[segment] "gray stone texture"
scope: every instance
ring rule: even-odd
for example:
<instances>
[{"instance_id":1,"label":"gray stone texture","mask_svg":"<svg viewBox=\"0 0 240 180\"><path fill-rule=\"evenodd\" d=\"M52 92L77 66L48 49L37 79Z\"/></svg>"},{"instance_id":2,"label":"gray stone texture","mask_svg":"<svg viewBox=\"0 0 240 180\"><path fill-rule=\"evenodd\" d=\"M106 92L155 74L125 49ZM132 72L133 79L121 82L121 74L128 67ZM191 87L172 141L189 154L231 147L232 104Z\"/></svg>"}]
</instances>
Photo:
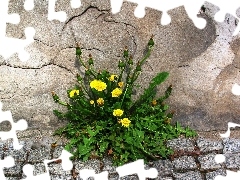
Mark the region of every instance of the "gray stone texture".
<instances>
[{"instance_id":1,"label":"gray stone texture","mask_svg":"<svg viewBox=\"0 0 240 180\"><path fill-rule=\"evenodd\" d=\"M188 171L190 172L182 173L174 173L173 175L176 180L191 180L195 179L199 180L203 180L202 176L201 176L200 172L196 171Z\"/></svg>"},{"instance_id":2,"label":"gray stone texture","mask_svg":"<svg viewBox=\"0 0 240 180\"><path fill-rule=\"evenodd\" d=\"M240 153L234 154L229 153L225 154L225 159L226 159L225 163L227 168L232 169L240 169Z\"/></svg>"},{"instance_id":3,"label":"gray stone texture","mask_svg":"<svg viewBox=\"0 0 240 180\"><path fill-rule=\"evenodd\" d=\"M161 159L145 164L145 169L154 168L158 169L158 176L155 180L186 180L199 179L214 180L214 177L218 175L226 176L226 169L231 171L240 169L240 153L236 153L235 151L229 151L223 155L227 158L224 163L218 164L214 160L216 153L206 152L202 155L182 155L171 160L169 159ZM24 140L29 136L23 136L18 140L24 145L23 149L17 150L13 149L11 140L1 141L0 139L0 153L2 159L10 155L15 159L15 166L8 168L4 168L4 173L8 180L14 180L26 178L25 174L22 171L22 167L26 164L33 164L33 175L39 175L46 172L46 168L44 167L43 160L57 159L61 154L62 146L57 146L53 151L50 143L43 146L37 147L30 143L29 140ZM105 157L102 162L103 162L102 167L99 160L93 159L83 163L81 160L74 160L73 163L77 179L80 179L79 174L80 170L85 169L90 169L95 170L96 173L100 173L103 171L108 171L110 180L118 180L119 176L115 169L117 168L112 165L111 157ZM52 162L48 164L48 168L51 178L55 180L62 179L73 179L73 175L71 171L64 171L61 166L61 162ZM214 139L209 138L201 138L201 142L212 142L211 148L217 149L219 140ZM180 138L170 141L169 144L182 144L186 144L186 139ZM123 177L120 179L139 179L135 174ZM231 142L231 146L235 146L239 143L236 138L235 140ZM191 139L191 143L200 144L196 142L200 139ZM60 144L63 144L62 140L58 140ZM230 146L226 143L222 147ZM41 131L37 132L41 134L45 134Z\"/></svg>"},{"instance_id":4,"label":"gray stone texture","mask_svg":"<svg viewBox=\"0 0 240 180\"><path fill-rule=\"evenodd\" d=\"M169 11L172 21L169 25L163 27L160 23L162 12L147 8L145 17L140 19L136 18L133 12L137 4L124 2L121 11L116 14L111 14L110 0L82 0L82 6L77 9L72 9L68 0L59 0L56 4L56 11L65 11L68 17L64 23L57 20L47 21L47 1L35 1L35 8L31 11L25 11L23 5L25 0L11 0L9 6L9 13L20 13L21 22L17 25L7 24L7 36L24 39L24 27L31 26L36 29L35 41L25 49L30 53L30 59L26 62L21 62L16 54L7 59L0 58L0 98L3 103L3 110L10 110L13 114L14 120L27 119L29 127L48 128L56 128L65 124L58 122L52 111L56 109L67 110L54 102L51 96L51 91L55 91L63 101L67 101L66 90L72 87L76 82L75 76L77 72L83 73L84 69L80 67L75 58L75 45L76 41L80 43L83 50L83 57L86 58L90 52L98 63L95 64L98 69L108 68L111 72L116 72L117 63L121 56L121 50L127 45L134 58L135 62L142 57L146 45L150 36L154 34L155 46L149 59L144 66L143 71L138 81L142 86L140 93L148 85L150 81L158 72L167 71L171 74L169 78L158 90L160 96L168 85L173 84L173 91L171 97L167 101L172 109L176 111L173 120L198 130L206 131L210 130L225 130L229 121L239 123L240 115L239 107L240 103L238 96L234 96L231 92L232 85L236 83L240 84L239 64L240 60L240 42L239 37L231 37L235 28L234 17L229 15L230 23L225 20L221 23L213 21L213 16L217 11L215 6L206 3L207 9L205 13L198 16L207 20L207 26L201 30L195 27L193 23L188 17L183 6Z\"/></svg>"},{"instance_id":5,"label":"gray stone texture","mask_svg":"<svg viewBox=\"0 0 240 180\"><path fill-rule=\"evenodd\" d=\"M175 171L180 171L186 169L193 170L197 169L197 165L194 158L190 156L185 156L178 158L173 161L173 166Z\"/></svg>"},{"instance_id":6,"label":"gray stone texture","mask_svg":"<svg viewBox=\"0 0 240 180\"><path fill-rule=\"evenodd\" d=\"M205 155L201 155L198 157L198 161L199 161L201 166L201 170L210 170L208 169L214 170L218 169L222 167L221 164L216 163L215 158L216 154L209 154Z\"/></svg>"},{"instance_id":7,"label":"gray stone texture","mask_svg":"<svg viewBox=\"0 0 240 180\"><path fill-rule=\"evenodd\" d=\"M197 144L200 149L200 151L205 152L209 152L217 150L222 150L223 148L223 146L222 141L215 141L199 137L196 142L197 142Z\"/></svg>"},{"instance_id":8,"label":"gray stone texture","mask_svg":"<svg viewBox=\"0 0 240 180\"><path fill-rule=\"evenodd\" d=\"M226 175L226 170L222 169L218 169L218 170L212 172L206 173L206 180L214 180L217 175L227 176Z\"/></svg>"},{"instance_id":9,"label":"gray stone texture","mask_svg":"<svg viewBox=\"0 0 240 180\"><path fill-rule=\"evenodd\" d=\"M240 141L239 139L227 138L225 139L223 139L224 148L223 149L223 153L240 153Z\"/></svg>"},{"instance_id":10,"label":"gray stone texture","mask_svg":"<svg viewBox=\"0 0 240 180\"><path fill-rule=\"evenodd\" d=\"M181 150L188 151L193 151L194 149L194 143L192 139L181 138L177 138L177 139L168 140L167 142L167 146L170 148L171 148L175 151Z\"/></svg>"}]
</instances>

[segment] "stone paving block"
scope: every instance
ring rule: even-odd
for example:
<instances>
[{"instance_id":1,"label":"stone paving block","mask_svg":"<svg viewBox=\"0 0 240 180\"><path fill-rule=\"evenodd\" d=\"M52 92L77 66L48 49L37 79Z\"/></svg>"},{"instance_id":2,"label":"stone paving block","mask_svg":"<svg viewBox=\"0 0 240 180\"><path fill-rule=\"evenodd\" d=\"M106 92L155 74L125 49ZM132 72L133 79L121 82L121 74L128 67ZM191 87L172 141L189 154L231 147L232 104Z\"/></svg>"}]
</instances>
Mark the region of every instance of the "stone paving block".
<instances>
[{"instance_id":1,"label":"stone paving block","mask_svg":"<svg viewBox=\"0 0 240 180\"><path fill-rule=\"evenodd\" d=\"M176 159L173 159L175 160L171 163L173 163L173 166L175 171L187 169L188 170L193 170L197 169L197 165L193 157L189 156L182 156L184 157L180 157Z\"/></svg>"},{"instance_id":2,"label":"stone paving block","mask_svg":"<svg viewBox=\"0 0 240 180\"><path fill-rule=\"evenodd\" d=\"M167 175L172 175L173 170L173 166L171 161L169 160L157 160L159 161L155 161L153 162L151 167L148 165L146 163L145 168L146 169L150 169L152 166L152 168L156 168L158 172L158 176L160 177L169 176Z\"/></svg>"},{"instance_id":3,"label":"stone paving block","mask_svg":"<svg viewBox=\"0 0 240 180\"><path fill-rule=\"evenodd\" d=\"M103 160L103 165L104 165L102 170L105 171L109 171L107 172L111 173L114 172L112 173L116 172L116 167L113 166L112 164L113 164L110 157L104 157Z\"/></svg>"},{"instance_id":4,"label":"stone paving block","mask_svg":"<svg viewBox=\"0 0 240 180\"><path fill-rule=\"evenodd\" d=\"M138 176L134 174L135 175L130 175L118 178L120 179L118 180L139 180Z\"/></svg>"},{"instance_id":5,"label":"stone paving block","mask_svg":"<svg viewBox=\"0 0 240 180\"><path fill-rule=\"evenodd\" d=\"M11 153L14 149L13 144L13 140L12 139L8 139L3 141L2 140L3 144L4 154Z\"/></svg>"},{"instance_id":6,"label":"stone paving block","mask_svg":"<svg viewBox=\"0 0 240 180\"><path fill-rule=\"evenodd\" d=\"M108 174L108 180L118 180L119 178L119 174L116 172L112 172Z\"/></svg>"},{"instance_id":7,"label":"stone paving block","mask_svg":"<svg viewBox=\"0 0 240 180\"><path fill-rule=\"evenodd\" d=\"M19 180L21 178L19 177L6 177L6 180Z\"/></svg>"},{"instance_id":8,"label":"stone paving block","mask_svg":"<svg viewBox=\"0 0 240 180\"><path fill-rule=\"evenodd\" d=\"M173 180L173 178L171 177L160 177L158 176L157 178L153 179L148 179L151 180Z\"/></svg>"},{"instance_id":9,"label":"stone paving block","mask_svg":"<svg viewBox=\"0 0 240 180\"><path fill-rule=\"evenodd\" d=\"M58 146L54 148L53 151L53 159L56 159L60 157L63 149L65 148L62 146Z\"/></svg>"},{"instance_id":10,"label":"stone paving block","mask_svg":"<svg viewBox=\"0 0 240 180\"><path fill-rule=\"evenodd\" d=\"M0 158L2 158L4 154L3 148L4 146L4 142L0 141Z\"/></svg>"},{"instance_id":11,"label":"stone paving block","mask_svg":"<svg viewBox=\"0 0 240 180\"><path fill-rule=\"evenodd\" d=\"M167 146L173 149L174 150L180 150L189 151L193 151L194 149L194 144L192 140L190 139L184 139L186 138L182 139L178 138L179 139L175 139L167 141Z\"/></svg>"},{"instance_id":12,"label":"stone paving block","mask_svg":"<svg viewBox=\"0 0 240 180\"><path fill-rule=\"evenodd\" d=\"M20 140L19 139L19 144L24 146L23 147L22 149L25 151L30 151L32 147L33 143L34 142L30 139L28 138L26 139L22 140L24 139Z\"/></svg>"},{"instance_id":13,"label":"stone paving block","mask_svg":"<svg viewBox=\"0 0 240 180\"><path fill-rule=\"evenodd\" d=\"M201 165L201 170L207 170L211 169L212 170L221 168L221 165L217 163L216 164L215 158L216 154L208 154L206 155L200 155L198 158L199 161Z\"/></svg>"},{"instance_id":14,"label":"stone paving block","mask_svg":"<svg viewBox=\"0 0 240 180\"><path fill-rule=\"evenodd\" d=\"M36 163L32 164L33 166L33 175L36 176L34 175L39 175L45 173L46 173L46 168L43 162L41 163Z\"/></svg>"},{"instance_id":15,"label":"stone paving block","mask_svg":"<svg viewBox=\"0 0 240 180\"><path fill-rule=\"evenodd\" d=\"M76 161L75 165L76 163L75 167L77 172L78 172L83 169L89 169L93 170L91 169L95 170L95 173L100 173L100 161L95 159L91 159L93 160L89 160L85 162L77 161Z\"/></svg>"},{"instance_id":16,"label":"stone paving block","mask_svg":"<svg viewBox=\"0 0 240 180\"><path fill-rule=\"evenodd\" d=\"M4 175L7 176L17 176L21 175L22 171L23 163L21 162L15 162L15 165L13 167L7 168L3 168Z\"/></svg>"},{"instance_id":17,"label":"stone paving block","mask_svg":"<svg viewBox=\"0 0 240 180\"><path fill-rule=\"evenodd\" d=\"M173 173L173 175L175 179L176 180L203 180L203 179L200 172L196 171L188 171L190 172L182 173Z\"/></svg>"},{"instance_id":18,"label":"stone paving block","mask_svg":"<svg viewBox=\"0 0 240 180\"><path fill-rule=\"evenodd\" d=\"M223 139L223 147L224 145L223 151L224 155L226 153L240 153L240 139L226 138L227 139Z\"/></svg>"},{"instance_id":19,"label":"stone paving block","mask_svg":"<svg viewBox=\"0 0 240 180\"><path fill-rule=\"evenodd\" d=\"M27 158L27 150L26 152L23 148L19 150L8 150L4 153L4 157L11 156L14 158L15 162L25 162Z\"/></svg>"},{"instance_id":20,"label":"stone paving block","mask_svg":"<svg viewBox=\"0 0 240 180\"><path fill-rule=\"evenodd\" d=\"M214 180L217 175L221 175L226 176L226 170L224 169L219 169L217 170L212 172L206 173L206 180Z\"/></svg>"},{"instance_id":21,"label":"stone paving block","mask_svg":"<svg viewBox=\"0 0 240 180\"><path fill-rule=\"evenodd\" d=\"M43 147L39 148L30 150L28 158L28 162L31 163L35 163L42 162L46 159L50 160L51 158L50 152L50 148Z\"/></svg>"},{"instance_id":22,"label":"stone paving block","mask_svg":"<svg viewBox=\"0 0 240 180\"><path fill-rule=\"evenodd\" d=\"M50 174L53 175L71 175L71 171L64 171L62 168L62 163L52 163L48 164L48 169Z\"/></svg>"},{"instance_id":23,"label":"stone paving block","mask_svg":"<svg viewBox=\"0 0 240 180\"><path fill-rule=\"evenodd\" d=\"M66 175L51 175L51 180L72 180L72 176Z\"/></svg>"},{"instance_id":24,"label":"stone paving block","mask_svg":"<svg viewBox=\"0 0 240 180\"><path fill-rule=\"evenodd\" d=\"M222 150L223 148L223 146L222 141L213 140L207 139L200 137L199 137L196 142L197 142L198 147L199 147L201 152L208 152L216 150Z\"/></svg>"},{"instance_id":25,"label":"stone paving block","mask_svg":"<svg viewBox=\"0 0 240 180\"><path fill-rule=\"evenodd\" d=\"M227 153L226 155L225 153L225 162L226 168L233 169L240 169L240 153L234 154Z\"/></svg>"}]
</instances>

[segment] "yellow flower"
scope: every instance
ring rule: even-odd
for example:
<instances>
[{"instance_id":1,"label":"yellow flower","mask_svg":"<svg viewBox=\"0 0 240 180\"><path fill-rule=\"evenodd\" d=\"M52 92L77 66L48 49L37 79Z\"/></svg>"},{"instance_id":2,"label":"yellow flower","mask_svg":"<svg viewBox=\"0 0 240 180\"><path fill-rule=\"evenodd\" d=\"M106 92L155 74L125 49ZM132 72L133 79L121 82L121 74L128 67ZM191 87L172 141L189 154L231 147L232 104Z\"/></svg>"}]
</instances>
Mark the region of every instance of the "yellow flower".
<instances>
[{"instance_id":1,"label":"yellow flower","mask_svg":"<svg viewBox=\"0 0 240 180\"><path fill-rule=\"evenodd\" d=\"M97 91L101 91L105 90L107 86L106 83L105 83L100 80L95 80L97 79L93 80L90 84L90 87L96 89Z\"/></svg>"},{"instance_id":2,"label":"yellow flower","mask_svg":"<svg viewBox=\"0 0 240 180\"><path fill-rule=\"evenodd\" d=\"M76 89L72 90L69 94L71 98L76 94L79 95L79 90L74 90Z\"/></svg>"},{"instance_id":3,"label":"yellow flower","mask_svg":"<svg viewBox=\"0 0 240 180\"><path fill-rule=\"evenodd\" d=\"M99 98L97 101L98 105L103 105L104 103L104 99L103 98Z\"/></svg>"},{"instance_id":4,"label":"yellow flower","mask_svg":"<svg viewBox=\"0 0 240 180\"><path fill-rule=\"evenodd\" d=\"M90 104L94 105L92 104L94 104L94 100L90 100Z\"/></svg>"},{"instance_id":5,"label":"yellow flower","mask_svg":"<svg viewBox=\"0 0 240 180\"><path fill-rule=\"evenodd\" d=\"M122 120L119 121L122 123L122 126L128 127L131 121L127 118L123 118Z\"/></svg>"},{"instance_id":6,"label":"yellow flower","mask_svg":"<svg viewBox=\"0 0 240 180\"><path fill-rule=\"evenodd\" d=\"M124 111L120 109L116 109L113 111L113 115L116 116L122 116Z\"/></svg>"},{"instance_id":7,"label":"yellow flower","mask_svg":"<svg viewBox=\"0 0 240 180\"><path fill-rule=\"evenodd\" d=\"M157 101L155 100L153 100L152 103L153 106L157 105Z\"/></svg>"},{"instance_id":8,"label":"yellow flower","mask_svg":"<svg viewBox=\"0 0 240 180\"><path fill-rule=\"evenodd\" d=\"M124 83L125 82L119 82L118 85L121 89L122 88Z\"/></svg>"},{"instance_id":9,"label":"yellow flower","mask_svg":"<svg viewBox=\"0 0 240 180\"><path fill-rule=\"evenodd\" d=\"M118 88L116 88L110 93L112 93L112 97L118 97L122 94L122 90Z\"/></svg>"},{"instance_id":10,"label":"yellow flower","mask_svg":"<svg viewBox=\"0 0 240 180\"><path fill-rule=\"evenodd\" d=\"M117 75L111 75L109 78L110 81L114 81L115 79L116 76L117 78Z\"/></svg>"}]
</instances>

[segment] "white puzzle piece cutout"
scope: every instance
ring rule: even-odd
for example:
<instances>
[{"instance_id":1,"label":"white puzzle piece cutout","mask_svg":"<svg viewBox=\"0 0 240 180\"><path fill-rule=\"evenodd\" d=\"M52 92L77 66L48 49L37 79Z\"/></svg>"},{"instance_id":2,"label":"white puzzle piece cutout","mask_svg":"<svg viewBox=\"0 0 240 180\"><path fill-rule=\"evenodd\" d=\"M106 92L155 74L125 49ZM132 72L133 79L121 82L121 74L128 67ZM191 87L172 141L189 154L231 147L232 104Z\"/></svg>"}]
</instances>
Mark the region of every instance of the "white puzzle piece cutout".
<instances>
[{"instance_id":1,"label":"white puzzle piece cutout","mask_svg":"<svg viewBox=\"0 0 240 180\"><path fill-rule=\"evenodd\" d=\"M1 55L6 59L8 58L15 53L18 53L18 56L21 61L25 61L29 59L30 55L24 49L25 47L34 41L33 36L34 38L35 32L34 28L30 27L25 28L25 35L26 39L21 39L6 37L6 25L7 23L18 24L20 20L20 18L18 14L8 14L8 8L9 0L1 0L0 3L0 17L5 17L0 19L0 55Z\"/></svg>"},{"instance_id":2,"label":"white puzzle piece cutout","mask_svg":"<svg viewBox=\"0 0 240 180\"><path fill-rule=\"evenodd\" d=\"M71 0L71 7L74 9L79 8L81 5L81 1L79 0Z\"/></svg>"},{"instance_id":3,"label":"white puzzle piece cutout","mask_svg":"<svg viewBox=\"0 0 240 180\"><path fill-rule=\"evenodd\" d=\"M34 6L34 0L25 0L24 7L25 10L28 11L33 10Z\"/></svg>"},{"instance_id":4,"label":"white puzzle piece cutout","mask_svg":"<svg viewBox=\"0 0 240 180\"><path fill-rule=\"evenodd\" d=\"M131 163L126 164L122 166L116 168L117 173L118 171L119 177L123 177L128 175L137 174L139 179L140 180L145 180L147 178L157 178L158 174L158 172L156 168L151 168L147 170L144 167L144 160L142 159L140 159L136 161Z\"/></svg>"},{"instance_id":5,"label":"white puzzle piece cutout","mask_svg":"<svg viewBox=\"0 0 240 180\"><path fill-rule=\"evenodd\" d=\"M143 1L137 0L111 0L112 9L112 13L117 13L121 10L122 3L127 1L138 4L136 8L134 13L136 17L141 18L145 16L145 8L147 7L161 11L162 11L162 15L161 22L162 25L166 25L170 23L172 18L168 15L167 11L171 10L180 6L184 6L187 13L190 19L192 19L194 23L197 28L202 29L206 26L206 20L202 18L197 17L197 13L198 14L201 7L205 2L205 0L200 0L196 1L190 0L150 0L146 1L142 0ZM224 20L226 13L232 14L235 18L239 19L240 18L236 16L236 11L240 6L240 1L232 0L207 0L207 2L211 3L219 7L220 11L216 13L215 17L214 18L215 20L221 22ZM240 22L233 33L234 36L238 34L240 29Z\"/></svg>"}]
</instances>

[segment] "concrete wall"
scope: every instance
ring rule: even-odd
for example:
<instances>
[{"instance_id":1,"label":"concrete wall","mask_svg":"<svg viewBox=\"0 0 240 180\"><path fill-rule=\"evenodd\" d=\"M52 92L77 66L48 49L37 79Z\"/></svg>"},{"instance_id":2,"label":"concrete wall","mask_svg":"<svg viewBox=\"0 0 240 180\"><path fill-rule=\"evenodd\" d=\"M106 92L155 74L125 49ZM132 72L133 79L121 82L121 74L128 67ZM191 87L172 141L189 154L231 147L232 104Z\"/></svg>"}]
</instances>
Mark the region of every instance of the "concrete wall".
<instances>
[{"instance_id":1,"label":"concrete wall","mask_svg":"<svg viewBox=\"0 0 240 180\"><path fill-rule=\"evenodd\" d=\"M21 62L16 54L8 59L0 58L0 99L4 104L4 110L10 110L15 120L26 119L31 127L48 128L54 128L62 125L52 113L52 109L60 109L61 106L53 102L50 91L55 91L63 100L67 100L66 90L75 84L75 76L78 71L83 72L75 58L75 41L80 42L83 49L83 57L87 58L90 52L97 61L97 69L109 68L113 73L117 67L118 61L121 56L121 51L125 46L129 47L131 53L136 61L143 56L144 50L150 36L154 33L155 47L151 56L144 66L143 71L138 82L142 85L140 92L147 86L151 78L161 71L167 71L171 74L169 78L159 89L159 96L169 84L173 84L173 93L167 102L176 113L173 120L177 120L184 124L201 131L216 130L226 130L228 121L240 123L240 98L231 93L231 88L234 83L240 84L240 37L231 37L236 27L234 17L228 15L223 23L214 22L213 17L218 8L210 4L206 4L206 12L198 16L208 20L205 28L201 30L195 27L193 23L188 17L182 6L169 12L172 19L171 24L164 26L160 25L161 12L155 10L147 9L145 18L137 19L134 15L135 4L124 2L121 12L112 15L109 0L99 1L82 1L82 6L76 10L71 9L67 0L58 1L56 11L62 10L67 12L68 20L64 23L54 20L50 22L47 18L47 2L43 1L37 3L33 11L26 12L22 6L23 0L12 0L9 6L9 13L14 12L20 14L21 18L19 25L7 25L7 37L24 38L24 28L28 26L34 27L36 31L35 42L26 48L31 56L27 62Z\"/></svg>"}]
</instances>

